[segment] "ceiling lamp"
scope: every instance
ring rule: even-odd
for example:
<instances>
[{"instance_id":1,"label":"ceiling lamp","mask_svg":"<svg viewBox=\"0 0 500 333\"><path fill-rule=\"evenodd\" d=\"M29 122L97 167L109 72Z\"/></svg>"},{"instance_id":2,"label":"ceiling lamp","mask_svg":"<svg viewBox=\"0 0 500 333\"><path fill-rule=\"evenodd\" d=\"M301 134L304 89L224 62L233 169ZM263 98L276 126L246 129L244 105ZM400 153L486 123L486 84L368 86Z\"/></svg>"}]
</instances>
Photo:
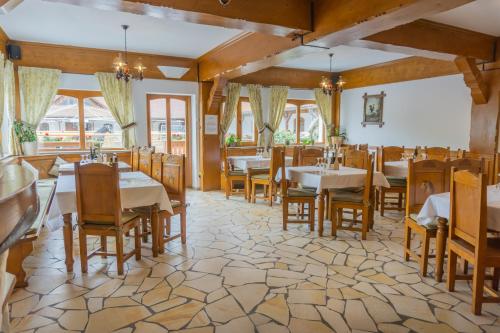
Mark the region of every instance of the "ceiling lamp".
<instances>
[{"instance_id":1,"label":"ceiling lamp","mask_svg":"<svg viewBox=\"0 0 500 333\"><path fill-rule=\"evenodd\" d=\"M141 58L139 58L133 69L136 71L131 72L128 62L127 39L127 29L130 27L127 25L122 25L122 29L124 30L124 58L121 53L119 53L113 64L115 70L116 78L119 80L123 79L126 83L131 79L139 80L142 81L144 77L144 71L146 68L141 63Z\"/></svg>"},{"instance_id":2,"label":"ceiling lamp","mask_svg":"<svg viewBox=\"0 0 500 333\"><path fill-rule=\"evenodd\" d=\"M323 91L323 93L331 96L334 92L339 92L341 93L346 82L342 79L342 76L338 76L335 83L333 82L332 77L333 77L332 68L333 53L329 53L330 61L330 71L329 69L330 74L329 77L327 77L323 76L320 83L320 87Z\"/></svg>"}]
</instances>

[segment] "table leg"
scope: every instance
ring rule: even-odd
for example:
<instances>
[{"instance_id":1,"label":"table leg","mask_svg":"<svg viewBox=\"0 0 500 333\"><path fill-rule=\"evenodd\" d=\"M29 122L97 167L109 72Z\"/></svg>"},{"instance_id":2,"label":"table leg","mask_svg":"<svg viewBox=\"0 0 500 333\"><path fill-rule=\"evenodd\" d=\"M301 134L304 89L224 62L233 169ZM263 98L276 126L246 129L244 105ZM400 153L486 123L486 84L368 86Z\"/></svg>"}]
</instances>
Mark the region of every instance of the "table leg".
<instances>
[{"instance_id":1,"label":"table leg","mask_svg":"<svg viewBox=\"0 0 500 333\"><path fill-rule=\"evenodd\" d=\"M435 274L435 278L437 282L442 282L443 271L444 259L446 248L446 241L448 230L447 224L447 220L443 218L439 218L438 223L436 241L436 255Z\"/></svg>"},{"instance_id":2,"label":"table leg","mask_svg":"<svg viewBox=\"0 0 500 333\"><path fill-rule=\"evenodd\" d=\"M153 257L157 257L159 249L158 242L160 236L159 229L159 212L158 205L153 205L151 218L152 248Z\"/></svg>"},{"instance_id":3,"label":"table leg","mask_svg":"<svg viewBox=\"0 0 500 333\"><path fill-rule=\"evenodd\" d=\"M73 245L72 214L70 213L68 214L64 214L63 217L64 224L63 227L63 233L65 252L65 257L66 257L65 261L67 272L73 272L73 266L74 262L73 255Z\"/></svg>"},{"instance_id":4,"label":"table leg","mask_svg":"<svg viewBox=\"0 0 500 333\"><path fill-rule=\"evenodd\" d=\"M320 238L323 234L324 212L325 204L324 199L325 201L325 196L323 191L322 190L318 197L318 231Z\"/></svg>"}]
</instances>

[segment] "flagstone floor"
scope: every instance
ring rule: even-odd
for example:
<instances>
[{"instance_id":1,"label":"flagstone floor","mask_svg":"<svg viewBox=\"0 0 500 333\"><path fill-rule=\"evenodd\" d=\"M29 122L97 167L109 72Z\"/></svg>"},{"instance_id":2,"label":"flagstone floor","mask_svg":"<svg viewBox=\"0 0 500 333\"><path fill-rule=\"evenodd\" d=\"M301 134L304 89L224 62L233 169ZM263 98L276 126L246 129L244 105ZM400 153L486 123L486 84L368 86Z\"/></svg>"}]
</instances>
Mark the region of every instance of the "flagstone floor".
<instances>
[{"instance_id":1,"label":"flagstone floor","mask_svg":"<svg viewBox=\"0 0 500 333\"><path fill-rule=\"evenodd\" d=\"M448 293L444 283L437 284L432 277L422 279L414 262L405 263L402 258L402 216L393 214L386 218L376 217L375 230L370 232L368 241L360 241L358 235L350 232L340 232L336 240L329 236L321 238L307 230L306 226L290 226L287 232L282 231L281 206L269 207L263 203L247 204L240 198L225 199L221 193L205 193L190 191L189 196L188 243L183 247L178 240L170 243L165 254L153 259L148 249L144 249L142 261L128 260L126 276L117 276L113 259L92 258L88 274L81 274L77 259L73 275L65 272L62 232L43 232L34 252L24 263L29 271L29 286L15 291L10 301L13 332L140 332L241 333L252 332L267 333L378 332L500 332L500 305L485 304L482 316L473 316L470 311L471 292L467 282L457 282L457 292ZM79 258L76 245L73 253ZM92 240L91 246L96 246L98 241Z\"/></svg>"}]
</instances>

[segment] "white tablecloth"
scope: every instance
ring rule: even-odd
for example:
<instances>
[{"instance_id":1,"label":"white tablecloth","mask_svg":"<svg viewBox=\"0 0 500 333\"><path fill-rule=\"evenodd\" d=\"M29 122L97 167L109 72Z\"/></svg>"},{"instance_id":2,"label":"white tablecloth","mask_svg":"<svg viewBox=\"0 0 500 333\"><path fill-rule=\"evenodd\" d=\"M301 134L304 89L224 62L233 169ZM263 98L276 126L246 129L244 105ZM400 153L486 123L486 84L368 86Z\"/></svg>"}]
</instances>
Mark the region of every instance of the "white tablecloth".
<instances>
[{"instance_id":1,"label":"white tablecloth","mask_svg":"<svg viewBox=\"0 0 500 333\"><path fill-rule=\"evenodd\" d=\"M59 173L65 175L69 175L74 174L74 163L67 163L59 166ZM127 163L119 161L118 166L119 172L127 172L131 171L131 167Z\"/></svg>"},{"instance_id":2,"label":"white tablecloth","mask_svg":"<svg viewBox=\"0 0 500 333\"><path fill-rule=\"evenodd\" d=\"M406 178L408 174L408 161L392 161L388 162L384 162L384 172L385 176Z\"/></svg>"},{"instance_id":3,"label":"white tablecloth","mask_svg":"<svg viewBox=\"0 0 500 333\"><path fill-rule=\"evenodd\" d=\"M231 164L236 168L242 169L246 172L250 168L269 168L271 159L270 157L252 156L235 156L229 158ZM294 160L290 157L285 157L285 162L287 166L291 166Z\"/></svg>"},{"instance_id":4,"label":"white tablecloth","mask_svg":"<svg viewBox=\"0 0 500 333\"><path fill-rule=\"evenodd\" d=\"M444 192L446 193L435 194L428 197L417 217L417 221L419 224L426 225L432 223L435 218L439 217L448 219L450 212L450 192ZM500 231L500 190L496 188L496 185L490 185L487 189L487 224L489 229Z\"/></svg>"},{"instance_id":5,"label":"white tablecloth","mask_svg":"<svg viewBox=\"0 0 500 333\"><path fill-rule=\"evenodd\" d=\"M321 193L325 189L356 187L363 186L366 178L366 170L341 166L339 170L333 170L331 169L323 170L319 167L313 166L300 166L298 167L290 167L286 168L286 179L302 184L304 186L317 188L317 193ZM374 175L373 184L376 186L390 187L390 186L385 176L380 172L375 172ZM276 175L276 181L281 181L281 168Z\"/></svg>"},{"instance_id":6,"label":"white tablecloth","mask_svg":"<svg viewBox=\"0 0 500 333\"><path fill-rule=\"evenodd\" d=\"M120 196L122 209L149 206L158 204L160 210L164 210L174 213L167 193L163 185L157 181L140 172L125 172L120 174ZM76 192L75 179L73 175L66 175L58 177L55 196L50 209L48 222L47 223L48 228L52 231L63 226L62 215L77 212L76 201Z\"/></svg>"}]
</instances>

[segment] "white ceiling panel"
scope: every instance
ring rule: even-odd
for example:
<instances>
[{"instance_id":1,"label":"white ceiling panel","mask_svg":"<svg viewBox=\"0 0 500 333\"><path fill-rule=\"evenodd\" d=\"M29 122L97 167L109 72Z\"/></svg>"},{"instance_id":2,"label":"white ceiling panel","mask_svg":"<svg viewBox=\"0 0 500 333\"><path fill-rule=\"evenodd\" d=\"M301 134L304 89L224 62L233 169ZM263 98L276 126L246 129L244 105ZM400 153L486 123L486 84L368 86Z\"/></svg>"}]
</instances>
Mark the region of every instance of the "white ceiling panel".
<instances>
[{"instance_id":1,"label":"white ceiling panel","mask_svg":"<svg viewBox=\"0 0 500 333\"><path fill-rule=\"evenodd\" d=\"M87 8L65 4L45 2L38 0L26 0L11 12L5 15L0 15L0 25L11 39L17 40L84 47L119 50L123 48L123 33L121 25L126 24L130 25L128 32L128 46L130 51L154 54L196 58L222 43L242 32L239 30L174 21L127 13Z\"/></svg>"}]
</instances>

